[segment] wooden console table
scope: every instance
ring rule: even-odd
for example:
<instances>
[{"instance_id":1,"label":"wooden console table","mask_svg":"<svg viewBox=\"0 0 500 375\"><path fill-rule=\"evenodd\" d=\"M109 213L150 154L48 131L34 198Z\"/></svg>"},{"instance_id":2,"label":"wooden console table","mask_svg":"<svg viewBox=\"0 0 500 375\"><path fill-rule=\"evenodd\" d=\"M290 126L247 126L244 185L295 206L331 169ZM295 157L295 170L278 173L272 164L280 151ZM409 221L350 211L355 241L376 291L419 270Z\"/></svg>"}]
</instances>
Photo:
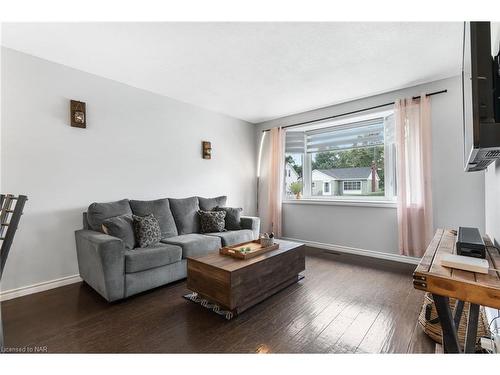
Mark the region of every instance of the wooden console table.
<instances>
[{"instance_id":1,"label":"wooden console table","mask_svg":"<svg viewBox=\"0 0 500 375\"><path fill-rule=\"evenodd\" d=\"M470 302L470 308L467 326L464 353L473 353L475 349L479 310L480 305L500 309L500 272L490 270L489 274L483 274L460 270L441 266L440 259L445 254L456 253L456 231L438 229L413 275L413 285L417 289L432 293L443 333L443 348L445 353L460 353L461 349L458 340L457 331L462 313L464 302ZM487 248L487 259L490 264L490 268L500 269L500 255L499 250L495 248L489 238L484 237ZM449 305L449 298L457 299L453 315Z\"/></svg>"}]
</instances>

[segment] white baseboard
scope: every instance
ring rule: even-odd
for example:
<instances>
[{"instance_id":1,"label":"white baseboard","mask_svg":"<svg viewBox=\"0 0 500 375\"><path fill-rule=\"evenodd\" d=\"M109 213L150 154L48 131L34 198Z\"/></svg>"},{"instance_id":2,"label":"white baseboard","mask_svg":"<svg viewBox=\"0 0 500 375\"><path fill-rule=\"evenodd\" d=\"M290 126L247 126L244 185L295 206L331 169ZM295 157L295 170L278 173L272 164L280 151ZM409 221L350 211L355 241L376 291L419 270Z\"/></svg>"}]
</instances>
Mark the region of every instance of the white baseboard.
<instances>
[{"instance_id":1,"label":"white baseboard","mask_svg":"<svg viewBox=\"0 0 500 375\"><path fill-rule=\"evenodd\" d=\"M286 237L282 237L282 239L287 240L303 243L308 246L341 253L346 253L351 254L371 257L381 259L389 260L403 263L412 264L418 265L420 258L418 258L400 255L398 254L386 253L370 250L356 248L339 245L329 244Z\"/></svg>"},{"instance_id":2,"label":"white baseboard","mask_svg":"<svg viewBox=\"0 0 500 375\"><path fill-rule=\"evenodd\" d=\"M4 291L0 291L0 302L12 299L31 294L40 292L59 287L78 282L82 280L79 275L72 275L31 285Z\"/></svg>"}]
</instances>

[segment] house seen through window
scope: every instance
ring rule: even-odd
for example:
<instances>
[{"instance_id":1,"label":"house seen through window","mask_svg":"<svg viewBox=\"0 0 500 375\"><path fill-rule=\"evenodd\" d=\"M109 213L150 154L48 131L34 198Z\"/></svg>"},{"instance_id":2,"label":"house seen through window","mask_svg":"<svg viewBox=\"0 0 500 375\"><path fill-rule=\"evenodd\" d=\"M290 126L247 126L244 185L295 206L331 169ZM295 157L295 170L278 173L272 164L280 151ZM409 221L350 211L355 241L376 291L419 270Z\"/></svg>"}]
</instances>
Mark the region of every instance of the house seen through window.
<instances>
[{"instance_id":1,"label":"house seen through window","mask_svg":"<svg viewBox=\"0 0 500 375\"><path fill-rule=\"evenodd\" d=\"M285 177L284 186L286 199L295 199L299 188L304 199L351 199L374 200L393 200L395 196L395 153L392 111L385 111L367 116L340 121L332 121L307 127L291 128L286 132L285 153Z\"/></svg>"}]
</instances>

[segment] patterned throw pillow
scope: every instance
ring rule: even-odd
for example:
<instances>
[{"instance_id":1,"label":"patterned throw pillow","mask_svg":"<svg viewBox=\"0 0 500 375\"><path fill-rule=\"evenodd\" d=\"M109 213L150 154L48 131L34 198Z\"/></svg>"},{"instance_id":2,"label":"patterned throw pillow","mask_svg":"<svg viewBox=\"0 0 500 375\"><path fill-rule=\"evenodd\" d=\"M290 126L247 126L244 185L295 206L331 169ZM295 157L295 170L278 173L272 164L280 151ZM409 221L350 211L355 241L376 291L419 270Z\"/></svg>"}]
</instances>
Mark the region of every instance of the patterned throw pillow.
<instances>
[{"instance_id":1,"label":"patterned throw pillow","mask_svg":"<svg viewBox=\"0 0 500 375\"><path fill-rule=\"evenodd\" d=\"M202 211L198 211L200 219L201 233L207 233L220 232L224 231L225 224L225 220L226 212L222 211Z\"/></svg>"},{"instance_id":2,"label":"patterned throw pillow","mask_svg":"<svg viewBox=\"0 0 500 375\"><path fill-rule=\"evenodd\" d=\"M161 231L158 220L156 218L152 213L144 217L133 215L134 230L136 239L139 247L143 248L152 246L156 245L160 242L161 236Z\"/></svg>"},{"instance_id":3,"label":"patterned throw pillow","mask_svg":"<svg viewBox=\"0 0 500 375\"><path fill-rule=\"evenodd\" d=\"M240 230L242 229L240 223L241 218L242 208L220 207L218 206L214 208L214 211L219 212L224 212L226 213L225 220L225 229L228 230Z\"/></svg>"}]
</instances>

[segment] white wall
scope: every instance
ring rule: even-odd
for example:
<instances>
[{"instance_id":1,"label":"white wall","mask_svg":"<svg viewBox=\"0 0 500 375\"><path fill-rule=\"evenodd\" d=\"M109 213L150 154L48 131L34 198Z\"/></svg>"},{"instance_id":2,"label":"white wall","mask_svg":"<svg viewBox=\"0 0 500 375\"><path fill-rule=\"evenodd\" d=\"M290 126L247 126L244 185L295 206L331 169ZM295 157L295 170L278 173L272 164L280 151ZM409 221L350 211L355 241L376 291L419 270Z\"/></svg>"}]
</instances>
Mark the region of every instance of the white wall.
<instances>
[{"instance_id":1,"label":"white wall","mask_svg":"<svg viewBox=\"0 0 500 375\"><path fill-rule=\"evenodd\" d=\"M318 205L288 203L283 205L283 231L285 237L300 239L308 241L388 253L397 253L397 233L394 229L397 225L395 209L391 208L346 206Z\"/></svg>"},{"instance_id":2,"label":"white wall","mask_svg":"<svg viewBox=\"0 0 500 375\"><path fill-rule=\"evenodd\" d=\"M116 200L122 198L145 199L165 197L211 196L228 194L228 205L243 207L246 214L255 214L255 147L254 126L245 122L205 110L158 95L8 49L2 49L2 130L1 157L2 179L1 191L28 195L29 199L7 263L2 285L4 291L78 273L73 231L81 227L81 214L91 202ZM82 129L69 127L69 99L87 102L88 129ZM201 155L201 140L212 141L213 160L202 160Z\"/></svg>"},{"instance_id":3,"label":"white wall","mask_svg":"<svg viewBox=\"0 0 500 375\"><path fill-rule=\"evenodd\" d=\"M484 172L468 173L463 172L462 104L460 76L447 79L320 109L259 124L257 134L260 135L261 130L334 115L390 102L396 99L447 89L448 93L432 96L432 180L434 226L449 228L461 226L477 226L484 232L485 225L484 210ZM397 225L395 208L325 205L283 204L283 218L284 236L323 243L391 253L397 253ZM265 206L265 202L259 201L260 207ZM267 197L261 194L261 200Z\"/></svg>"}]
</instances>

